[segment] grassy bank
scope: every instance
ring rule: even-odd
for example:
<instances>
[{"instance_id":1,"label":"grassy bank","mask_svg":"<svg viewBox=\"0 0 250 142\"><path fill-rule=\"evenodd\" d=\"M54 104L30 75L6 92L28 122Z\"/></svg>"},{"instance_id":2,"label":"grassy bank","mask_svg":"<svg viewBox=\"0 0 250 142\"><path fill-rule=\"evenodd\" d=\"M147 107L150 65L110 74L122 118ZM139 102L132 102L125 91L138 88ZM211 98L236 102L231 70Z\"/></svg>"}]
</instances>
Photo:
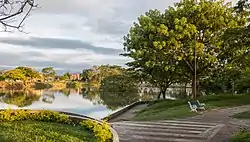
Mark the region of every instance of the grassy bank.
<instances>
[{"instance_id":1,"label":"grassy bank","mask_svg":"<svg viewBox=\"0 0 250 142\"><path fill-rule=\"evenodd\" d=\"M88 130L81 127L77 127L69 125L56 123L43 122L35 121L22 121L20 122L11 122L13 123L5 122L1 122L0 125L0 141L3 142L31 142L40 141L38 142L47 141L53 141L78 142L92 142L97 141L93 133L92 133Z\"/></svg>"},{"instance_id":2,"label":"grassy bank","mask_svg":"<svg viewBox=\"0 0 250 142\"><path fill-rule=\"evenodd\" d=\"M190 112L190 110L188 104L188 100L161 100L163 101L159 101L149 104L149 106L136 114L136 116L131 120L136 120L140 121L149 120L147 121L154 120L166 120L171 119L188 117L197 115L198 114L194 112ZM199 101L206 104L206 108L207 110L215 108L231 107L250 104L250 95L233 95L226 94L222 95L208 96L199 98Z\"/></svg>"},{"instance_id":3,"label":"grassy bank","mask_svg":"<svg viewBox=\"0 0 250 142\"><path fill-rule=\"evenodd\" d=\"M57 112L46 110L35 111L29 110L14 110L9 109L0 111L0 141L3 142L34 142L32 141L39 142L58 142L56 141L63 142L110 142L112 139L112 133L108 124L104 122L103 123L99 123L95 121L91 120L82 120L78 121L69 117L69 116L65 114L61 114Z\"/></svg>"},{"instance_id":4,"label":"grassy bank","mask_svg":"<svg viewBox=\"0 0 250 142\"><path fill-rule=\"evenodd\" d=\"M233 135L231 139L231 142L249 142L250 140L250 130L244 129L246 130L242 130ZM244 112L243 112L233 115L233 118L242 119L250 119L250 111L246 111Z\"/></svg>"},{"instance_id":5,"label":"grassy bank","mask_svg":"<svg viewBox=\"0 0 250 142\"><path fill-rule=\"evenodd\" d=\"M233 118L242 119L250 119L250 111L247 111L233 115Z\"/></svg>"},{"instance_id":6,"label":"grassy bank","mask_svg":"<svg viewBox=\"0 0 250 142\"><path fill-rule=\"evenodd\" d=\"M238 132L231 137L230 142L249 142L250 140L250 131L248 130L242 130Z\"/></svg>"}]
</instances>

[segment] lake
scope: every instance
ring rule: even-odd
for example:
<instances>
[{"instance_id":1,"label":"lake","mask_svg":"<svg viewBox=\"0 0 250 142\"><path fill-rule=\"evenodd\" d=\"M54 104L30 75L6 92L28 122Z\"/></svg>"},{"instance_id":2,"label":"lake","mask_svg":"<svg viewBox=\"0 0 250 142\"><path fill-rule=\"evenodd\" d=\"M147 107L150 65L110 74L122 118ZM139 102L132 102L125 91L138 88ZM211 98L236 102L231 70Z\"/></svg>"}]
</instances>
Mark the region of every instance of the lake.
<instances>
[{"instance_id":1,"label":"lake","mask_svg":"<svg viewBox=\"0 0 250 142\"><path fill-rule=\"evenodd\" d=\"M102 92L96 91L89 89L65 89L59 90L26 90L22 91L4 90L0 90L0 108L3 109L11 108L12 109L45 109L52 110L65 111L82 114L95 118L99 119L104 117L116 111L125 106L137 101L148 100L154 100L156 97L156 93L149 91L144 91L140 93L134 92ZM174 92L180 92L180 90L174 90ZM168 92L173 94L173 90Z\"/></svg>"}]
</instances>

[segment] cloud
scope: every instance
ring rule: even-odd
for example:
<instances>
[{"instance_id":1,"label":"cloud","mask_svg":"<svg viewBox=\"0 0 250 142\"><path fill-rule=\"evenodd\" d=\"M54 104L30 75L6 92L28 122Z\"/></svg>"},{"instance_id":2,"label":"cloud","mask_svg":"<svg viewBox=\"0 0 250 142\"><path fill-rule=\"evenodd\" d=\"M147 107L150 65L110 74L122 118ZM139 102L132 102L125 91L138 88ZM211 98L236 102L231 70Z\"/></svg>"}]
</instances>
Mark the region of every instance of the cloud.
<instances>
[{"instance_id":1,"label":"cloud","mask_svg":"<svg viewBox=\"0 0 250 142\"><path fill-rule=\"evenodd\" d=\"M51 38L47 38L31 37L27 39L13 38L3 37L5 38L0 38L0 43L22 46L29 46L34 48L51 49L85 49L91 51L95 52L93 53L104 54L110 54L114 55L115 54L120 55L118 54L122 52L122 50L109 48L95 46L88 43L85 43L79 40L67 39Z\"/></svg>"},{"instance_id":2,"label":"cloud","mask_svg":"<svg viewBox=\"0 0 250 142\"><path fill-rule=\"evenodd\" d=\"M9 68L23 65L36 67L38 69L48 66L53 66L58 69L59 72L67 71L78 72L85 68L88 68L94 65L109 64L123 65L130 59L118 55L123 51L123 36L127 34L133 22L137 21L137 17L144 13L150 9L158 9L163 10L178 0L105 0L107 1L100 0L35 0L43 8L39 8L32 12L31 16L25 21L25 26L24 30L30 34L25 34L17 32L13 33L0 33L0 43L1 49L0 54L1 58L0 63L0 68Z\"/></svg>"},{"instance_id":3,"label":"cloud","mask_svg":"<svg viewBox=\"0 0 250 142\"><path fill-rule=\"evenodd\" d=\"M64 72L81 72L82 69L91 67L94 65L109 64L107 63L112 64L123 65L126 59L116 55L111 55L97 54L93 52L84 51L80 51L72 49L49 49L51 50L45 49L34 49L33 47L17 46L13 47L12 45L5 44L1 44L2 51L1 49L0 55L2 58L0 61L0 68L3 69L7 69L14 68L18 66L30 66L40 70L45 67L49 66L53 66L57 71L60 75Z\"/></svg>"},{"instance_id":4,"label":"cloud","mask_svg":"<svg viewBox=\"0 0 250 142\"><path fill-rule=\"evenodd\" d=\"M128 32L129 28L132 24L137 18L139 16L149 10L154 9L165 10L169 6L173 6L174 2L178 2L180 0L135 0L137 1L131 0L106 0L104 3L103 0L91 0L87 1L79 0L64 1L58 0L53 0L53 2L49 0L38 0L37 2L44 7L36 11L41 12L47 12L52 13L63 14L80 15L86 17L87 20L86 24L91 27L94 32L106 34L115 34L117 37L118 33L121 37Z\"/></svg>"}]
</instances>

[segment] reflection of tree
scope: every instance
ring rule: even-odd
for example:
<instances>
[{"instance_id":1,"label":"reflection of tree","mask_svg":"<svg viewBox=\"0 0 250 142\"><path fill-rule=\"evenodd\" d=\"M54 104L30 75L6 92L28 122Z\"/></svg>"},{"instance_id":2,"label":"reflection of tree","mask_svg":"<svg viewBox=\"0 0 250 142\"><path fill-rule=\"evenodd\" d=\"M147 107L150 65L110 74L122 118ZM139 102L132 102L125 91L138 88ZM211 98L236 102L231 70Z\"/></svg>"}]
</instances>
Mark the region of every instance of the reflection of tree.
<instances>
[{"instance_id":1,"label":"reflection of tree","mask_svg":"<svg viewBox=\"0 0 250 142\"><path fill-rule=\"evenodd\" d=\"M110 109L114 110L120 107L122 107L137 101L139 101L140 97L139 93L138 92L138 85L139 87L138 81L133 78L128 74L123 74L119 75L116 75L107 77L102 81L100 89L100 97L105 105L107 105Z\"/></svg>"},{"instance_id":2,"label":"reflection of tree","mask_svg":"<svg viewBox=\"0 0 250 142\"><path fill-rule=\"evenodd\" d=\"M30 91L18 91L14 92L10 92L4 94L6 95L2 98L2 101L8 104L17 105L15 106L21 107L30 106L34 101L38 101L40 99L41 95L39 93L39 95L35 93L33 93Z\"/></svg>"},{"instance_id":3,"label":"reflection of tree","mask_svg":"<svg viewBox=\"0 0 250 142\"><path fill-rule=\"evenodd\" d=\"M53 93L45 93L47 94L43 94L42 102L43 100L43 102L48 103L50 104L54 101L55 97Z\"/></svg>"},{"instance_id":4,"label":"reflection of tree","mask_svg":"<svg viewBox=\"0 0 250 142\"><path fill-rule=\"evenodd\" d=\"M66 96L69 96L70 94L70 89L66 88L59 90L59 92Z\"/></svg>"},{"instance_id":5,"label":"reflection of tree","mask_svg":"<svg viewBox=\"0 0 250 142\"><path fill-rule=\"evenodd\" d=\"M139 101L140 98L139 93L135 92L100 92L100 97L103 101L103 103L105 106L106 104L108 108L112 110L115 110L121 107L123 107L134 102Z\"/></svg>"},{"instance_id":6,"label":"reflection of tree","mask_svg":"<svg viewBox=\"0 0 250 142\"><path fill-rule=\"evenodd\" d=\"M81 90L83 91L81 93L83 98L86 99L90 100L93 104L101 104L101 102L98 90L94 89L93 90L90 88L86 88Z\"/></svg>"}]
</instances>

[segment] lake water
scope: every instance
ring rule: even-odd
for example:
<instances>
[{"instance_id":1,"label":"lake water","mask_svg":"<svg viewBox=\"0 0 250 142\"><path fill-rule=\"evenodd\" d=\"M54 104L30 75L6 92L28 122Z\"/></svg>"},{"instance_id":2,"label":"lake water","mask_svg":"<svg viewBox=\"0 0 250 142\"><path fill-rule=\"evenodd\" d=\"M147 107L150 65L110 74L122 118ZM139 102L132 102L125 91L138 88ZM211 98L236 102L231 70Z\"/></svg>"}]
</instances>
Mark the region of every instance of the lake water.
<instances>
[{"instance_id":1,"label":"lake water","mask_svg":"<svg viewBox=\"0 0 250 142\"><path fill-rule=\"evenodd\" d=\"M153 99L154 96L150 94L144 94L143 96L138 93L126 92L128 93L121 93L117 92L113 93L101 93L97 91L85 91L81 89L64 89L62 90L36 90L14 91L0 91L0 108L3 109L11 108L14 109L44 109L65 111L77 113L100 119L121 108L136 101L143 100L148 100Z\"/></svg>"},{"instance_id":2,"label":"lake water","mask_svg":"<svg viewBox=\"0 0 250 142\"><path fill-rule=\"evenodd\" d=\"M83 89L63 89L61 90L36 90L14 91L0 91L0 109L5 109L9 108L16 109L45 109L54 110L65 111L82 114L95 118L99 119L104 117L116 111L125 106L137 101L148 100L154 100L156 97L156 93L150 92L137 93L133 92L101 92Z\"/></svg>"}]
</instances>

